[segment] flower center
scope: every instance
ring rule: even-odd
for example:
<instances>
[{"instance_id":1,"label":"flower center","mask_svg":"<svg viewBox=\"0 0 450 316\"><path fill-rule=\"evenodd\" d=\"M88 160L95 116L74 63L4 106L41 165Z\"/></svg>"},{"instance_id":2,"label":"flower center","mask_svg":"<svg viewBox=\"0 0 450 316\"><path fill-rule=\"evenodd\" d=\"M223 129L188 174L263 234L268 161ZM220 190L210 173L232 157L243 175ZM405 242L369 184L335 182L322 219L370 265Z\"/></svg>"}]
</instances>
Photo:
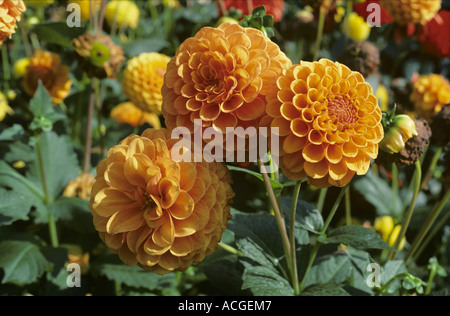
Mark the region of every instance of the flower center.
<instances>
[{"instance_id":1,"label":"flower center","mask_svg":"<svg viewBox=\"0 0 450 316\"><path fill-rule=\"evenodd\" d=\"M342 124L344 128L347 128L349 124L356 122L356 110L352 103L347 99L342 96L335 96L335 98L329 101L328 106L328 112L330 117L334 124Z\"/></svg>"}]
</instances>

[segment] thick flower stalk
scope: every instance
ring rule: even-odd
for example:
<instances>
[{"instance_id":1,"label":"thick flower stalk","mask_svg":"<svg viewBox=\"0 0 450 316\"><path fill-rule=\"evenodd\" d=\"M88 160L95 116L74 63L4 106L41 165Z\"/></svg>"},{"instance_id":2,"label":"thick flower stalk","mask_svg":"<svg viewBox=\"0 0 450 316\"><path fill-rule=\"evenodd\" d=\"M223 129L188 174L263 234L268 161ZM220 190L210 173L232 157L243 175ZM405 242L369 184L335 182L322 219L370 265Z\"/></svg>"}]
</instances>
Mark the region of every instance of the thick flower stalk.
<instances>
[{"instance_id":1,"label":"thick flower stalk","mask_svg":"<svg viewBox=\"0 0 450 316\"><path fill-rule=\"evenodd\" d=\"M58 55L47 51L37 50L29 60L29 65L27 66L23 81L25 91L31 96L33 96L37 88L39 80L41 80L44 86L52 98L53 103L56 104L61 102L69 95L72 83L72 82L69 76L70 69L66 66L61 64L60 59Z\"/></svg>"},{"instance_id":2,"label":"thick flower stalk","mask_svg":"<svg viewBox=\"0 0 450 316\"><path fill-rule=\"evenodd\" d=\"M276 88L276 81L283 71L290 66L291 62L275 43L265 36L261 31L251 28L244 28L237 24L226 22L216 28L206 27L201 29L195 36L183 42L169 63L162 92L164 96L162 110L167 127L172 129L178 126L186 127L193 133L195 119L202 119L203 129L212 126L225 133L227 127L258 127L260 119L265 115L266 95Z\"/></svg>"},{"instance_id":3,"label":"thick flower stalk","mask_svg":"<svg viewBox=\"0 0 450 316\"><path fill-rule=\"evenodd\" d=\"M280 168L289 179L299 180L307 177L310 183L318 187L345 186L355 174L362 175L368 171L371 158L376 158L378 154L378 144L382 139L384 134L381 122L382 114L371 87L360 73L352 71L345 65L325 59L315 62L302 62L289 68L277 81L277 88L268 93L267 115L263 120L263 124L279 128L280 140Z\"/></svg>"},{"instance_id":4,"label":"thick flower stalk","mask_svg":"<svg viewBox=\"0 0 450 316\"><path fill-rule=\"evenodd\" d=\"M149 112L153 112L157 114L161 113L161 107L163 102L163 98L161 91L164 81L164 76L170 60L170 57L163 54L153 52L151 53L143 53L129 60L123 73L122 84L122 88L125 95L137 106L144 111Z\"/></svg>"},{"instance_id":5,"label":"thick flower stalk","mask_svg":"<svg viewBox=\"0 0 450 316\"><path fill-rule=\"evenodd\" d=\"M17 23L21 20L22 13L26 10L26 6L22 0L0 0L0 47L4 41L9 38L14 34L17 27Z\"/></svg>"},{"instance_id":6,"label":"thick flower stalk","mask_svg":"<svg viewBox=\"0 0 450 316\"><path fill-rule=\"evenodd\" d=\"M423 75L413 84L413 91L410 98L414 105L415 111L425 119L428 120L432 116L438 113L446 104L450 103L450 82L441 75L437 74Z\"/></svg>"},{"instance_id":7,"label":"thick flower stalk","mask_svg":"<svg viewBox=\"0 0 450 316\"><path fill-rule=\"evenodd\" d=\"M441 7L441 0L398 0L394 1L390 0L381 0L380 2L383 7L387 10L392 17L394 21L401 25L406 25L410 23L424 25L430 20L434 17Z\"/></svg>"},{"instance_id":8,"label":"thick flower stalk","mask_svg":"<svg viewBox=\"0 0 450 316\"><path fill-rule=\"evenodd\" d=\"M97 175L90 202L90 207L95 227L110 250L117 254L127 265L137 265L147 270L152 270L159 274L165 274L171 271L183 271L193 264L199 263L206 256L215 251L228 222L231 217L229 204L234 194L230 185L231 178L226 167L222 163L190 162L175 162L171 157L171 147L176 143L168 138L170 134L168 130L147 129L141 136L131 135L109 150L106 158L97 165Z\"/></svg>"}]
</instances>

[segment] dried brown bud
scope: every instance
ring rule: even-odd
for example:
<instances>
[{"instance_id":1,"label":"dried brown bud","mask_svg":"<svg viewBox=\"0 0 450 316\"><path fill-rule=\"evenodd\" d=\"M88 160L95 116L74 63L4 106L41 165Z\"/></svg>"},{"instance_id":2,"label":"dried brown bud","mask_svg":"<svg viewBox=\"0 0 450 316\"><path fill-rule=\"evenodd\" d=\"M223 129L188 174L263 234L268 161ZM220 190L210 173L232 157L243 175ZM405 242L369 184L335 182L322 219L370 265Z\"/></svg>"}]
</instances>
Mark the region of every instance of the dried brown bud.
<instances>
[{"instance_id":1,"label":"dried brown bud","mask_svg":"<svg viewBox=\"0 0 450 316\"><path fill-rule=\"evenodd\" d=\"M359 72L366 78L376 71L377 71L380 63L380 55L377 47L372 44L368 42L356 42L348 47L340 57L338 61L348 66L351 70Z\"/></svg>"}]
</instances>

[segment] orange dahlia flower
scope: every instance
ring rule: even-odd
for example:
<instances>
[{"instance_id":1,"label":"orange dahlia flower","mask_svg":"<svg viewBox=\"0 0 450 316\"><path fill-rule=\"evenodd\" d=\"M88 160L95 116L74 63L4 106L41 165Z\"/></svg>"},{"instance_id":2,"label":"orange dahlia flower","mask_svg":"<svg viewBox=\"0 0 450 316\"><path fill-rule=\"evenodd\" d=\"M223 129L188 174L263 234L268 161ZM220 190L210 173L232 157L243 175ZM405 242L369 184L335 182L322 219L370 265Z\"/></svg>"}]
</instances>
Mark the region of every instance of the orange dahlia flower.
<instances>
[{"instance_id":1,"label":"orange dahlia flower","mask_svg":"<svg viewBox=\"0 0 450 316\"><path fill-rule=\"evenodd\" d=\"M124 93L133 103L144 111L149 112L153 112L159 114L161 111L162 100L161 89L166 71L167 65L170 61L170 57L159 53L151 52L153 53L143 53L129 60L123 74L122 87Z\"/></svg>"},{"instance_id":2,"label":"orange dahlia flower","mask_svg":"<svg viewBox=\"0 0 450 316\"><path fill-rule=\"evenodd\" d=\"M165 274L175 270L185 270L190 266L203 260L205 256L215 251L230 217L230 201L234 194L230 185L231 178L226 167L219 163L195 162L175 162L171 157L171 147L176 143L167 137L171 134L165 129L147 129L141 136L131 135L109 150L106 158L97 165L97 178L92 190L90 206L95 228L106 245L128 265L137 265L147 270L152 270L159 274Z\"/></svg>"},{"instance_id":3,"label":"orange dahlia flower","mask_svg":"<svg viewBox=\"0 0 450 316\"><path fill-rule=\"evenodd\" d=\"M387 10L392 17L394 21L401 25L406 25L410 23L417 24L425 25L428 21L432 19L441 8L441 0L398 0L394 1L390 0L381 0L380 2L383 7Z\"/></svg>"},{"instance_id":4,"label":"orange dahlia flower","mask_svg":"<svg viewBox=\"0 0 450 316\"><path fill-rule=\"evenodd\" d=\"M91 190L95 179L93 175L89 173L82 173L81 175L69 182L63 192L63 195L69 197L77 197L85 200L89 200L91 195Z\"/></svg>"},{"instance_id":5,"label":"orange dahlia flower","mask_svg":"<svg viewBox=\"0 0 450 316\"><path fill-rule=\"evenodd\" d=\"M0 45L7 39L11 37L11 35L15 33L15 29L17 28L17 22L21 20L21 14L26 10L26 6L22 0L0 0Z\"/></svg>"},{"instance_id":6,"label":"orange dahlia flower","mask_svg":"<svg viewBox=\"0 0 450 316\"><path fill-rule=\"evenodd\" d=\"M424 118L424 119L429 120L431 116L437 114L446 104L450 103L450 82L441 75L437 74L431 74L429 75L421 76L413 85L413 91L410 98L414 105L416 112Z\"/></svg>"},{"instance_id":7,"label":"orange dahlia flower","mask_svg":"<svg viewBox=\"0 0 450 316\"><path fill-rule=\"evenodd\" d=\"M284 6L284 0L250 0L249 2L244 0L223 0L224 9L229 10L230 8L234 8L242 12L243 15L250 15L254 9L261 6L265 6L266 14L274 16L273 17L274 22L282 21L281 20L283 16Z\"/></svg>"},{"instance_id":8,"label":"orange dahlia flower","mask_svg":"<svg viewBox=\"0 0 450 316\"><path fill-rule=\"evenodd\" d=\"M124 102L114 107L111 111L110 116L116 120L120 124L124 123L135 127L148 123L153 127L157 129L162 127L158 115L154 113L144 112L139 108L135 106L132 102Z\"/></svg>"},{"instance_id":9,"label":"orange dahlia flower","mask_svg":"<svg viewBox=\"0 0 450 316\"><path fill-rule=\"evenodd\" d=\"M59 55L49 52L38 50L34 54L29 60L29 65L27 66L23 81L25 91L31 96L33 96L37 88L39 80L41 80L44 86L52 98L53 103L56 104L61 102L69 95L72 83L69 74L70 71L68 67L60 63Z\"/></svg>"},{"instance_id":10,"label":"orange dahlia flower","mask_svg":"<svg viewBox=\"0 0 450 316\"><path fill-rule=\"evenodd\" d=\"M361 175L366 173L370 165L370 158L376 158L378 154L378 144L382 139L384 134L381 122L382 114L371 88L360 73L352 71L345 65L325 59L315 62L302 62L289 68L277 81L277 89L273 89L267 97L267 115L261 124L279 128L280 142L280 169L290 179L299 180L307 177L310 183L318 187L345 186L355 174Z\"/></svg>"},{"instance_id":11,"label":"orange dahlia flower","mask_svg":"<svg viewBox=\"0 0 450 316\"><path fill-rule=\"evenodd\" d=\"M258 127L260 119L264 116L266 104L265 96L276 87L276 80L286 68L290 66L291 62L275 43L265 36L261 31L251 28L244 28L237 24L226 22L216 28L204 27L193 37L183 42L169 63L162 90L163 98L162 112L165 119L166 126L170 129L180 126L186 127L193 133L195 119L201 119L204 128L212 126L225 133L227 127Z\"/></svg>"}]
</instances>

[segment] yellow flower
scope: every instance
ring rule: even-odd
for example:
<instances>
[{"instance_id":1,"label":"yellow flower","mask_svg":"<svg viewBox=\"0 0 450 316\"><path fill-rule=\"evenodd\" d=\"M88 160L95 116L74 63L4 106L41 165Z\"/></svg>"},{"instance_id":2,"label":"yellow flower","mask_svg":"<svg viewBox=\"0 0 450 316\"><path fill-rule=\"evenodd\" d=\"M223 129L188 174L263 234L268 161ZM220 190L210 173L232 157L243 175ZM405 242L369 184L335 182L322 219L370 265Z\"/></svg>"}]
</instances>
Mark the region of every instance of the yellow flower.
<instances>
[{"instance_id":1,"label":"yellow flower","mask_svg":"<svg viewBox=\"0 0 450 316\"><path fill-rule=\"evenodd\" d=\"M276 80L286 68L290 66L291 62L275 43L265 36L261 31L251 28L244 28L235 23L225 22L216 28L204 27L198 33L181 44L168 66L162 91L163 95L162 111L167 127L173 129L178 126L186 127L193 133L195 119L202 119L203 129L212 126L219 131L225 132L227 127L258 127L260 119L264 116L266 104L265 96L272 90L276 88Z\"/></svg>"},{"instance_id":2,"label":"yellow flower","mask_svg":"<svg viewBox=\"0 0 450 316\"><path fill-rule=\"evenodd\" d=\"M91 190L95 179L93 175L89 173L82 173L79 177L69 182L64 191L62 195L69 197L78 197L85 200L89 200L91 195Z\"/></svg>"},{"instance_id":3,"label":"yellow flower","mask_svg":"<svg viewBox=\"0 0 450 316\"><path fill-rule=\"evenodd\" d=\"M414 136L418 135L415 124L413 119L407 115L403 114L399 114L401 115L396 115L392 123L389 127L383 139L380 143L380 149L388 153L397 153L402 150L405 146L406 141Z\"/></svg>"},{"instance_id":4,"label":"yellow flower","mask_svg":"<svg viewBox=\"0 0 450 316\"><path fill-rule=\"evenodd\" d=\"M80 15L81 19L85 21L90 19L90 14L91 6L94 10L94 13L97 14L101 7L101 0L71 0L67 3L75 3L79 5L80 7Z\"/></svg>"},{"instance_id":5,"label":"yellow flower","mask_svg":"<svg viewBox=\"0 0 450 316\"><path fill-rule=\"evenodd\" d=\"M139 126L145 123L149 123L153 128L157 129L161 128L161 124L158 115L154 113L144 112L139 108L135 106L132 102L124 102L114 107L111 111L110 116L115 119L116 119L119 124L125 123L135 127L135 126Z\"/></svg>"},{"instance_id":6,"label":"yellow flower","mask_svg":"<svg viewBox=\"0 0 450 316\"><path fill-rule=\"evenodd\" d=\"M428 75L422 76L413 84L413 91L410 98L415 107L415 111L425 119L429 120L431 116L437 114L446 104L450 103L450 82L441 75L435 74Z\"/></svg>"},{"instance_id":7,"label":"yellow flower","mask_svg":"<svg viewBox=\"0 0 450 316\"><path fill-rule=\"evenodd\" d=\"M90 202L90 207L95 227L101 238L113 253L117 253L123 262L129 265L137 265L147 270L152 270L159 274L165 274L171 271L183 271L193 264L201 262L205 256L215 251L228 222L231 217L229 204L234 194L230 185L231 178L225 165L219 163L193 162L175 162L171 157L171 149L177 140L169 140L170 132L166 129L147 129L141 136L131 135L109 150L107 157L97 165L97 175Z\"/></svg>"},{"instance_id":8,"label":"yellow flower","mask_svg":"<svg viewBox=\"0 0 450 316\"><path fill-rule=\"evenodd\" d=\"M10 108L8 104L7 99L4 94L0 92L0 122L1 120L2 122L6 115L7 114L11 115L14 114L14 111Z\"/></svg>"},{"instance_id":9,"label":"yellow flower","mask_svg":"<svg viewBox=\"0 0 450 316\"><path fill-rule=\"evenodd\" d=\"M69 95L72 83L72 82L69 76L70 69L66 66L61 64L59 56L53 53L39 50L38 49L29 60L29 64L26 70L23 81L25 91L31 96L33 96L37 88L40 79L52 98L53 103L56 104L61 102Z\"/></svg>"},{"instance_id":10,"label":"yellow flower","mask_svg":"<svg viewBox=\"0 0 450 316\"><path fill-rule=\"evenodd\" d=\"M315 62L302 62L289 68L277 81L277 88L271 90L267 97L267 115L261 124L279 128L280 154L280 168L289 179L298 180L307 177L310 183L318 187L345 186L355 174L362 175L368 171L371 158L376 158L378 154L378 144L382 139L384 134L381 122L382 114L371 88L360 73L352 71L345 65L325 59Z\"/></svg>"},{"instance_id":11,"label":"yellow flower","mask_svg":"<svg viewBox=\"0 0 450 316\"><path fill-rule=\"evenodd\" d=\"M136 29L138 24L140 14L139 9L135 3L131 1L125 0L112 0L107 3L106 7L105 18L109 25L113 26L115 22L119 28L128 27L132 29Z\"/></svg>"},{"instance_id":12,"label":"yellow flower","mask_svg":"<svg viewBox=\"0 0 450 316\"><path fill-rule=\"evenodd\" d=\"M352 11L349 15L348 20L348 36L355 41L362 41L366 40L369 36L371 31L371 28L369 24L360 16L356 13Z\"/></svg>"},{"instance_id":13,"label":"yellow flower","mask_svg":"<svg viewBox=\"0 0 450 316\"><path fill-rule=\"evenodd\" d=\"M394 21L401 25L406 25L410 23L425 25L428 21L432 19L441 8L441 0L398 0L394 1L390 0L380 0L381 5L385 8L392 17Z\"/></svg>"},{"instance_id":14,"label":"yellow flower","mask_svg":"<svg viewBox=\"0 0 450 316\"><path fill-rule=\"evenodd\" d=\"M401 229L401 225L395 225L392 216L382 216L375 219L374 228L380 235L382 239L392 247L394 246L399 234ZM403 238L402 242L400 243L399 250L403 249L407 238Z\"/></svg>"},{"instance_id":15,"label":"yellow flower","mask_svg":"<svg viewBox=\"0 0 450 316\"><path fill-rule=\"evenodd\" d=\"M20 21L22 13L26 10L26 6L22 0L2 0L0 3L0 47L6 39L10 38L12 34L14 34L17 27L16 23Z\"/></svg>"},{"instance_id":16,"label":"yellow flower","mask_svg":"<svg viewBox=\"0 0 450 316\"><path fill-rule=\"evenodd\" d=\"M380 84L377 89L375 95L376 96L378 100L382 111L386 111L388 110L389 100L389 93L386 87L385 86Z\"/></svg>"},{"instance_id":17,"label":"yellow flower","mask_svg":"<svg viewBox=\"0 0 450 316\"><path fill-rule=\"evenodd\" d=\"M13 69L14 75L17 79L25 75L26 69L28 66L30 62L29 58L25 58L27 57L19 59L15 62Z\"/></svg>"},{"instance_id":18,"label":"yellow flower","mask_svg":"<svg viewBox=\"0 0 450 316\"><path fill-rule=\"evenodd\" d=\"M81 247L77 245L73 244L64 244L60 246L68 251L68 262L66 262L66 266L71 263L75 263L79 265L80 267L80 271L81 275L85 275L89 270L89 261L90 257L89 253L83 253L83 251Z\"/></svg>"},{"instance_id":19,"label":"yellow flower","mask_svg":"<svg viewBox=\"0 0 450 316\"><path fill-rule=\"evenodd\" d=\"M161 107L163 100L161 93L161 89L164 81L164 76L171 57L158 53L153 52L151 53L143 53L129 60L123 73L122 84L122 89L127 98L144 111L159 114L161 111Z\"/></svg>"}]
</instances>

